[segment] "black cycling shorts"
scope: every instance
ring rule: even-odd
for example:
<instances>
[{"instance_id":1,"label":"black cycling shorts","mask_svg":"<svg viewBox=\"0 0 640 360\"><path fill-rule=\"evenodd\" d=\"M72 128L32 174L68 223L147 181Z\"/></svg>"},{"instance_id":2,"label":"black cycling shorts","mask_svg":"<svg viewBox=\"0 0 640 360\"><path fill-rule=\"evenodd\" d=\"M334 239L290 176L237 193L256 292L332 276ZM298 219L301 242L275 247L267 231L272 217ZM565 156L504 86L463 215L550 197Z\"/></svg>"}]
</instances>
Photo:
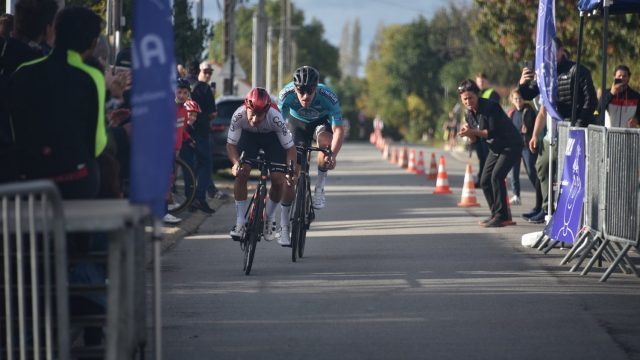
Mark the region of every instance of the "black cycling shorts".
<instances>
[{"instance_id":1,"label":"black cycling shorts","mask_svg":"<svg viewBox=\"0 0 640 360\"><path fill-rule=\"evenodd\" d=\"M242 153L244 150L244 159L256 159L260 148L264 151L266 160L273 163L286 164L286 151L282 146L275 132L265 133L254 133L246 131L243 131L237 145L238 153ZM271 172L284 172L283 168L272 166L270 169Z\"/></svg>"},{"instance_id":2,"label":"black cycling shorts","mask_svg":"<svg viewBox=\"0 0 640 360\"><path fill-rule=\"evenodd\" d=\"M289 117L289 126L293 136L294 144L298 145L307 144L311 144L311 140L317 140L318 133L325 132L333 134L332 126L328 118L321 120L309 123L304 122L292 117Z\"/></svg>"}]
</instances>

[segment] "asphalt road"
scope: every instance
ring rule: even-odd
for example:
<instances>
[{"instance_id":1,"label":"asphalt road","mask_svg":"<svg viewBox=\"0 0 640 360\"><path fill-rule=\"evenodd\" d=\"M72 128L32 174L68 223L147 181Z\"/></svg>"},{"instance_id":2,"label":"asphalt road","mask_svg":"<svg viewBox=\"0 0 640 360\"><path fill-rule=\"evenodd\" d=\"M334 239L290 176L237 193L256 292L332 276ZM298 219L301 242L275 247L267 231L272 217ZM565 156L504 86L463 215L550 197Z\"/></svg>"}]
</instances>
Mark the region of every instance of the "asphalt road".
<instances>
[{"instance_id":1,"label":"asphalt road","mask_svg":"<svg viewBox=\"0 0 640 360\"><path fill-rule=\"evenodd\" d=\"M318 212L308 236L305 258L292 264L289 250L272 241L259 243L251 276L243 275L241 248L227 236L236 216L233 204L226 204L200 225L198 232L179 241L163 258L163 347L165 359L577 359L640 359L640 279L616 272L606 284L598 283L602 268L582 277L558 265L567 250L556 249L547 255L520 246L520 235L541 229L539 225L528 225L516 217L530 208L534 199L526 177L522 177L524 205L512 208L517 225L498 229L483 229L476 223L489 214L481 193L477 194L482 207L469 209L457 208L464 176L464 157L446 157L452 195L432 195L434 183L380 159L380 153L370 144L347 144L341 153L337 169L330 173L327 184L327 208ZM425 156L436 150L425 149Z\"/></svg>"}]
</instances>

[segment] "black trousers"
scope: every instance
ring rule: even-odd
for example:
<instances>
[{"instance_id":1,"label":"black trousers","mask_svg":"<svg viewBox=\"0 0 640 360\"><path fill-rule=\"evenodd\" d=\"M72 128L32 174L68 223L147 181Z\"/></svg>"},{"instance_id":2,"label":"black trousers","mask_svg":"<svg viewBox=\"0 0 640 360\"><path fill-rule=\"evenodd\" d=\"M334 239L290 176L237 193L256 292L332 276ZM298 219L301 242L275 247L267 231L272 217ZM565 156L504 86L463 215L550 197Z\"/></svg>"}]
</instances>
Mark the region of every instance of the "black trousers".
<instances>
[{"instance_id":1,"label":"black trousers","mask_svg":"<svg viewBox=\"0 0 640 360\"><path fill-rule=\"evenodd\" d=\"M495 153L490 149L485 163L480 182L485 198L490 208L492 217L498 217L502 220L506 220L510 219L508 207L507 191L505 181L506 177L516 162L520 161L522 148L517 146L516 148L505 148L499 153Z\"/></svg>"}]
</instances>

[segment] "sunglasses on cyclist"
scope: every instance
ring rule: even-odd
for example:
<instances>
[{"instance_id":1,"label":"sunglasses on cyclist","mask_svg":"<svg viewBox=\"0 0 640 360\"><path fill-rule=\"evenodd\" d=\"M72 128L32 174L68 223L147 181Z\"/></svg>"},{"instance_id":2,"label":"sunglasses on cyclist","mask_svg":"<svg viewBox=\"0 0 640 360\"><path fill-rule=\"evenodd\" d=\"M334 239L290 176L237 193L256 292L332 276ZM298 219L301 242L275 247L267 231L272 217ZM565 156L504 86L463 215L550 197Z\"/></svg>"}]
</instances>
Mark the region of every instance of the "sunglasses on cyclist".
<instances>
[{"instance_id":1,"label":"sunglasses on cyclist","mask_svg":"<svg viewBox=\"0 0 640 360\"><path fill-rule=\"evenodd\" d=\"M316 87L314 86L302 85L304 86L300 86L296 87L296 91L302 95L307 94L312 95L315 91Z\"/></svg>"}]
</instances>

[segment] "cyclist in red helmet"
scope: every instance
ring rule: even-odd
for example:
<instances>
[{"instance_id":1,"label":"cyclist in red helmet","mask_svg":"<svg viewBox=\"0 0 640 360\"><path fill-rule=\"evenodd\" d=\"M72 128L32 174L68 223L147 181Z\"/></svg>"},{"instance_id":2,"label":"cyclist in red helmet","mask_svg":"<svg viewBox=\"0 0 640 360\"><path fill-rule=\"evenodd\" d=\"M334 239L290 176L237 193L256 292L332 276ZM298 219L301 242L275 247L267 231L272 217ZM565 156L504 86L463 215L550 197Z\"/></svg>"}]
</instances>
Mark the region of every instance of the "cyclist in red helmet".
<instances>
[{"instance_id":1,"label":"cyclist in red helmet","mask_svg":"<svg viewBox=\"0 0 640 360\"><path fill-rule=\"evenodd\" d=\"M265 89L257 87L251 90L245 98L245 103L236 110L232 117L227 139L227 149L229 158L233 165L232 172L235 177L234 188L234 194L236 206L236 223L230 233L231 237L237 241L244 235L245 227L245 215L248 204L247 195L247 181L252 167L247 163L240 164L240 153L245 152L245 158L253 159L257 157L260 148L264 151L266 159L272 162L286 164L296 160L296 151L291 133L288 128L286 120L282 118L280 112L271 106L271 97ZM286 176L281 169L271 168L270 173L271 184L266 209L267 220L265 224L264 236L269 242L275 238L279 228L275 219L275 212L284 194L293 193L292 191L285 191L286 187L293 183L291 179L287 181ZM287 215L286 219L281 218L281 225L288 225L289 219Z\"/></svg>"}]
</instances>

